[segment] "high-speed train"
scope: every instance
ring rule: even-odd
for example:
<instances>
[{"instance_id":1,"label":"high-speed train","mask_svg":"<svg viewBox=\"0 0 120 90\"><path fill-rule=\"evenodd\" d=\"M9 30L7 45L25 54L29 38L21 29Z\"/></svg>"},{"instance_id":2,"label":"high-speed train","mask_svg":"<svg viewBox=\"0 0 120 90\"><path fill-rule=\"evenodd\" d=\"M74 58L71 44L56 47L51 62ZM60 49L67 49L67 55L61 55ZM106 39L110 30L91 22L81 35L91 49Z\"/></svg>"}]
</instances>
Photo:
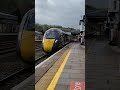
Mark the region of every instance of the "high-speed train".
<instances>
[{"instance_id":1,"label":"high-speed train","mask_svg":"<svg viewBox=\"0 0 120 90\"><path fill-rule=\"evenodd\" d=\"M18 36L17 51L19 56L23 61L27 62L31 62L35 61L35 9L31 9L33 10L29 10L24 16L21 23L18 35Z\"/></svg>"},{"instance_id":2,"label":"high-speed train","mask_svg":"<svg viewBox=\"0 0 120 90\"><path fill-rule=\"evenodd\" d=\"M66 44L70 42L71 40L71 35L57 28L52 28L48 29L45 33L43 37L43 43L42 41L43 47L44 52L49 53L53 52L64 46Z\"/></svg>"},{"instance_id":3,"label":"high-speed train","mask_svg":"<svg viewBox=\"0 0 120 90\"><path fill-rule=\"evenodd\" d=\"M42 32L35 31L35 40L42 40L43 36Z\"/></svg>"}]
</instances>

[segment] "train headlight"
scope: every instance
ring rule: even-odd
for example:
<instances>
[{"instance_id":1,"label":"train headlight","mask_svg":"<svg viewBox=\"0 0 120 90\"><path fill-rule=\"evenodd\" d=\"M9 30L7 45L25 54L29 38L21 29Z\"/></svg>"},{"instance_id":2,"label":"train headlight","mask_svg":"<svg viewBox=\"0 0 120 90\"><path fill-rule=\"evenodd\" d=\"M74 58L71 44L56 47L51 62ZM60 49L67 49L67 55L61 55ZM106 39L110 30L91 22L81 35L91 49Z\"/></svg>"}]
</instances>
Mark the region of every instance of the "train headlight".
<instances>
[{"instance_id":1,"label":"train headlight","mask_svg":"<svg viewBox=\"0 0 120 90\"><path fill-rule=\"evenodd\" d=\"M42 43L44 43L44 39L43 38Z\"/></svg>"},{"instance_id":2,"label":"train headlight","mask_svg":"<svg viewBox=\"0 0 120 90\"><path fill-rule=\"evenodd\" d=\"M56 44L58 40L55 40L55 42Z\"/></svg>"}]
</instances>

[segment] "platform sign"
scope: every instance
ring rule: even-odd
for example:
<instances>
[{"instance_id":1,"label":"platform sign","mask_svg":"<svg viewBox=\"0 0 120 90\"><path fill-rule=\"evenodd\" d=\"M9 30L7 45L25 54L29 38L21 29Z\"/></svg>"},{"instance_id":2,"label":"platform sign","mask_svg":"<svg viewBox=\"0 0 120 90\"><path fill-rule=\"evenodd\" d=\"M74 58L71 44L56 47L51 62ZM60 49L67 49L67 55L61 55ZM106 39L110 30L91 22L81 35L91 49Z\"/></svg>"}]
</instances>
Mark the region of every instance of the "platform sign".
<instances>
[{"instance_id":1,"label":"platform sign","mask_svg":"<svg viewBox=\"0 0 120 90\"><path fill-rule=\"evenodd\" d=\"M70 86L70 90L85 90L85 82L83 82L71 81Z\"/></svg>"}]
</instances>

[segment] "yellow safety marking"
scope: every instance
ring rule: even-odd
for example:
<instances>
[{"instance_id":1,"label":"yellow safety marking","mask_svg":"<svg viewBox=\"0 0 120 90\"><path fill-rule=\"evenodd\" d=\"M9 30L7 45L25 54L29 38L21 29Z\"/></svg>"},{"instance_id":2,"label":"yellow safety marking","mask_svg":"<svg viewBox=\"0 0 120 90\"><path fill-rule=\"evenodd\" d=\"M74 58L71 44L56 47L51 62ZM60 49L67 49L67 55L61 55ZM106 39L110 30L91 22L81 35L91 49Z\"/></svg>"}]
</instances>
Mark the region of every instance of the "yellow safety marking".
<instances>
[{"instance_id":1,"label":"yellow safety marking","mask_svg":"<svg viewBox=\"0 0 120 90\"><path fill-rule=\"evenodd\" d=\"M67 61L72 49L70 47L70 49L63 62L55 75L47 89L48 90L54 90L55 87L62 72Z\"/></svg>"},{"instance_id":2,"label":"yellow safety marking","mask_svg":"<svg viewBox=\"0 0 120 90\"><path fill-rule=\"evenodd\" d=\"M46 52L51 52L51 50L52 50L55 39L44 39L43 45L45 53Z\"/></svg>"},{"instance_id":3,"label":"yellow safety marking","mask_svg":"<svg viewBox=\"0 0 120 90\"><path fill-rule=\"evenodd\" d=\"M24 31L22 34L21 42L21 46L20 49L22 58L26 61L30 60L28 61L33 60L34 60L35 56L35 45L34 32L32 31Z\"/></svg>"},{"instance_id":4,"label":"yellow safety marking","mask_svg":"<svg viewBox=\"0 0 120 90\"><path fill-rule=\"evenodd\" d=\"M70 46L69 49L65 50L64 53L61 53L59 54L60 56L58 59L50 69L45 73L43 77L39 79L40 80L36 83L35 88L35 90L47 90L47 89L51 82L56 73L63 62L70 49Z\"/></svg>"}]
</instances>

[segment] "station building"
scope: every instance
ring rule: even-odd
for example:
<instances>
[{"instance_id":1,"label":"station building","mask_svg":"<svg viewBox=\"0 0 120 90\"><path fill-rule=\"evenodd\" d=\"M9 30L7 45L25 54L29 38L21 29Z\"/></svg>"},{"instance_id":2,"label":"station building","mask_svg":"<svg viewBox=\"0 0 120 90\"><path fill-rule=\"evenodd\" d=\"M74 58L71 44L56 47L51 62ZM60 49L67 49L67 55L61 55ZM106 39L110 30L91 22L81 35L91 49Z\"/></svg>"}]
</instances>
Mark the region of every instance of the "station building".
<instances>
[{"instance_id":1,"label":"station building","mask_svg":"<svg viewBox=\"0 0 120 90\"><path fill-rule=\"evenodd\" d=\"M109 0L108 11L108 22L110 26L110 30L111 29L113 28L114 30L114 26L116 23L119 27L118 23L120 22L120 0ZM117 46L120 47L120 30L116 30L115 33L116 33L117 41Z\"/></svg>"},{"instance_id":2,"label":"station building","mask_svg":"<svg viewBox=\"0 0 120 90\"><path fill-rule=\"evenodd\" d=\"M112 38L116 37L115 41L114 39L113 42L115 42L117 47L120 47L120 29L115 30L114 28L116 28L113 26L117 25L119 28L120 26L120 25L117 24L119 24L120 20L120 0L109 0L108 3L108 7L105 8L107 9L103 9L99 10L101 9L92 10L88 13L86 13L86 30L85 28L86 35L88 35L92 34L100 36L100 37L107 36L107 34L105 33L109 33L108 38L110 42L111 40L112 42ZM106 32L108 27L110 29L108 30L110 31Z\"/></svg>"},{"instance_id":3,"label":"station building","mask_svg":"<svg viewBox=\"0 0 120 90\"><path fill-rule=\"evenodd\" d=\"M107 19L107 10L95 10L97 11L93 11L91 12L86 14L86 20L85 27L86 25L85 29L86 27L85 32L87 36L92 35L96 35L102 37L100 36L104 36L105 32L105 26Z\"/></svg>"}]
</instances>

